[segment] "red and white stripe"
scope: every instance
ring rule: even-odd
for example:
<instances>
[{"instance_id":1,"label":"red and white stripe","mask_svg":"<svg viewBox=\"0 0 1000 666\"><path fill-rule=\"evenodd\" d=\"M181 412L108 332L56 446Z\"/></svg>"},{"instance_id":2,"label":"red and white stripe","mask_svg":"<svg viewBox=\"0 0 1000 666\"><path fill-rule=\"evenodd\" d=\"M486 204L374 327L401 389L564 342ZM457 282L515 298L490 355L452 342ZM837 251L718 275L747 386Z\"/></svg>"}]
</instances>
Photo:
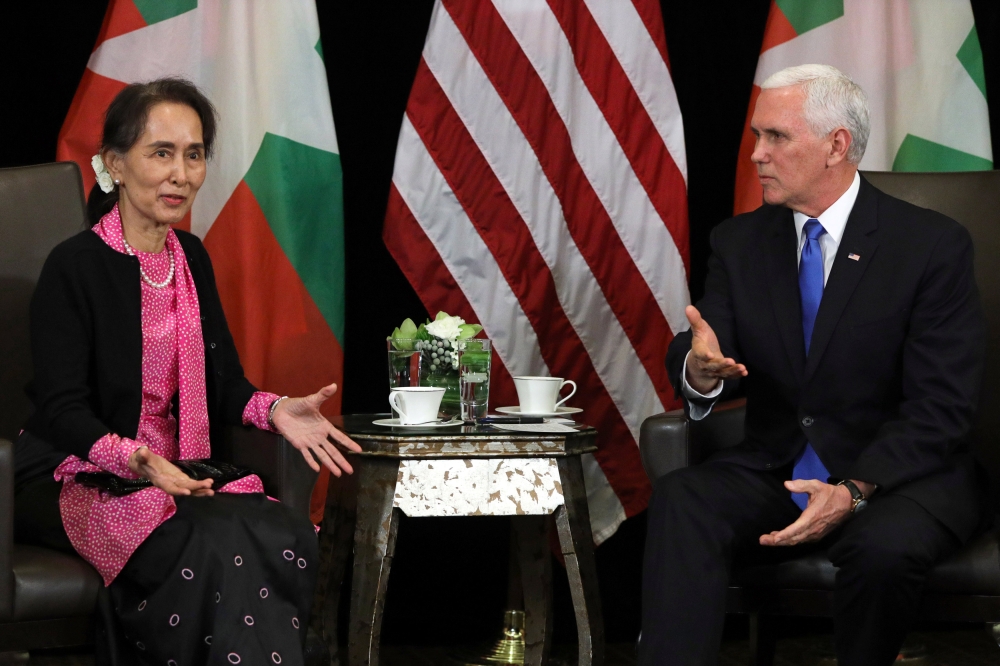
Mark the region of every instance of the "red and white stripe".
<instances>
[{"instance_id":1,"label":"red and white stripe","mask_svg":"<svg viewBox=\"0 0 1000 666\"><path fill-rule=\"evenodd\" d=\"M430 311L444 310L481 322L498 350L490 405L516 404L509 375L546 374L574 379L580 387L572 403L584 408L583 420L599 428L599 451L584 462L595 539L599 542L611 535L623 519L644 509L649 491L636 446L641 420L675 404L662 360L674 333L686 329L688 237L683 126L668 69L660 8L654 0L510 0L496 1L438 0L401 131L384 233L386 244Z\"/></svg>"}]
</instances>

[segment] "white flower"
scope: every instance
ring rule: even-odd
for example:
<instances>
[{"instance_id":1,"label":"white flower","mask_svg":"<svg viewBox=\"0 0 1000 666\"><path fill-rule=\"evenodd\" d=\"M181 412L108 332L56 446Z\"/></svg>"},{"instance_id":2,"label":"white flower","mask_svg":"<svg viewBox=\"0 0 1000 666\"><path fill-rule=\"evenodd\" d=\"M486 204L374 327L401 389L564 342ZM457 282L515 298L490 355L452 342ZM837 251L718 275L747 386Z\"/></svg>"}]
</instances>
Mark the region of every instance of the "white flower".
<instances>
[{"instance_id":1,"label":"white flower","mask_svg":"<svg viewBox=\"0 0 1000 666\"><path fill-rule=\"evenodd\" d=\"M114 187L113 181L104 164L100 154L93 155L91 162L92 167L95 172L97 178L97 182L101 189L105 193L110 193Z\"/></svg>"},{"instance_id":2,"label":"white flower","mask_svg":"<svg viewBox=\"0 0 1000 666\"><path fill-rule=\"evenodd\" d=\"M110 193L114 188L114 183L109 173L103 172L97 175L97 182L101 189L105 193Z\"/></svg>"},{"instance_id":3,"label":"white flower","mask_svg":"<svg viewBox=\"0 0 1000 666\"><path fill-rule=\"evenodd\" d=\"M463 319L457 316L448 316L436 320L426 325L427 332L433 336L442 339L451 341L457 339L461 332L460 326L465 323Z\"/></svg>"}]
</instances>

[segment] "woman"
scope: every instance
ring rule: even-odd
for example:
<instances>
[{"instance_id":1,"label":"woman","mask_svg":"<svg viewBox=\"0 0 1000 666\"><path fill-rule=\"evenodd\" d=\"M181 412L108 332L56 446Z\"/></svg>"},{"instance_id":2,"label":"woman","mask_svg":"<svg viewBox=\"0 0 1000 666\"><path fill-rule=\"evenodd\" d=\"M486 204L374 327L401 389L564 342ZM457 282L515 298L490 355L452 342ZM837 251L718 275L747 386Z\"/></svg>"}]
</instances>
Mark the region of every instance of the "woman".
<instances>
[{"instance_id":1,"label":"woman","mask_svg":"<svg viewBox=\"0 0 1000 666\"><path fill-rule=\"evenodd\" d=\"M36 407L16 445L16 518L18 539L75 550L99 571L110 590L128 659L163 666L211 663L300 664L318 563L315 532L309 521L265 496L259 478L251 475L215 489L211 480L193 481L170 461L211 457L210 443L230 424L249 424L283 434L317 472L321 461L336 475L353 471L333 442L357 452L360 448L322 417L318 407L338 389L333 384L308 397L287 399L256 390L245 378L222 309L208 254L196 236L171 228L187 215L203 182L216 133L215 109L194 85L176 78L126 86L107 109L100 154L93 161L99 179L88 204L94 226L57 246L46 261L30 307L34 376L29 392ZM152 481L153 487L118 497L75 482L75 473L97 471Z\"/></svg>"}]
</instances>

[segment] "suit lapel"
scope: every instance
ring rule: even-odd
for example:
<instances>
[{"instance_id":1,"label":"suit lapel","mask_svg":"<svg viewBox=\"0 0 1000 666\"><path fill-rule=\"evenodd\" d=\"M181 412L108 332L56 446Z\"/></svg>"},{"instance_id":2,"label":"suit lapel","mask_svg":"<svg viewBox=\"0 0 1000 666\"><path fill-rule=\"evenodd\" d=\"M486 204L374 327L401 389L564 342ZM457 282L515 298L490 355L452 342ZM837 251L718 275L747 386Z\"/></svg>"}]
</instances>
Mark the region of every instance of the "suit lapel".
<instances>
[{"instance_id":1,"label":"suit lapel","mask_svg":"<svg viewBox=\"0 0 1000 666\"><path fill-rule=\"evenodd\" d=\"M878 243L872 235L877 230L877 207L876 190L862 177L859 193L850 215L819 307L810 346L810 352L806 362L804 381L808 381L817 368L837 324L855 289L874 255ZM849 254L857 258L849 258Z\"/></svg>"},{"instance_id":2,"label":"suit lapel","mask_svg":"<svg viewBox=\"0 0 1000 666\"><path fill-rule=\"evenodd\" d=\"M773 229L766 241L767 266L769 281L769 290L779 333L784 344L796 380L802 377L805 360L805 350L801 317L801 305L798 284L797 256L798 250L792 211L786 208L777 209Z\"/></svg>"}]
</instances>

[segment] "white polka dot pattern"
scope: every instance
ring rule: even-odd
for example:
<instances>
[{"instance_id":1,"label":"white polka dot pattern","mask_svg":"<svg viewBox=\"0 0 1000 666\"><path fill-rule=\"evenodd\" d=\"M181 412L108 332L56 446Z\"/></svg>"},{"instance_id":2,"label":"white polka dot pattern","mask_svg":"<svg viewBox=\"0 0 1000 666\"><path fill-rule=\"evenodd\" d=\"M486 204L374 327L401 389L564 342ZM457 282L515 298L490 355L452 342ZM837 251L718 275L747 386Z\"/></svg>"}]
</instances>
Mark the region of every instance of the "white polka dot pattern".
<instances>
[{"instance_id":1,"label":"white polka dot pattern","mask_svg":"<svg viewBox=\"0 0 1000 666\"><path fill-rule=\"evenodd\" d=\"M173 498L158 488L148 488L122 497L102 496L96 488L78 485L73 479L77 471L106 471L128 478L137 478L127 467L128 457L141 445L170 460L210 457L205 370L205 351L197 292L184 252L172 229L165 240L175 258L174 281L161 289L152 287L140 279L142 342L142 404L138 431L135 440L110 433L93 444L85 461L71 455L56 470L53 478L64 482L59 505L68 536L75 549L98 570L107 586L113 581L137 547L177 510ZM91 229L115 250L125 255L120 217L117 206ZM277 395L258 391L244 409L243 422L268 430L267 409ZM166 279L169 269L168 252L148 253L134 252L147 276L158 282ZM262 483L255 474L218 488L216 492L263 493ZM171 414L171 400L178 395L180 422Z\"/></svg>"}]
</instances>

